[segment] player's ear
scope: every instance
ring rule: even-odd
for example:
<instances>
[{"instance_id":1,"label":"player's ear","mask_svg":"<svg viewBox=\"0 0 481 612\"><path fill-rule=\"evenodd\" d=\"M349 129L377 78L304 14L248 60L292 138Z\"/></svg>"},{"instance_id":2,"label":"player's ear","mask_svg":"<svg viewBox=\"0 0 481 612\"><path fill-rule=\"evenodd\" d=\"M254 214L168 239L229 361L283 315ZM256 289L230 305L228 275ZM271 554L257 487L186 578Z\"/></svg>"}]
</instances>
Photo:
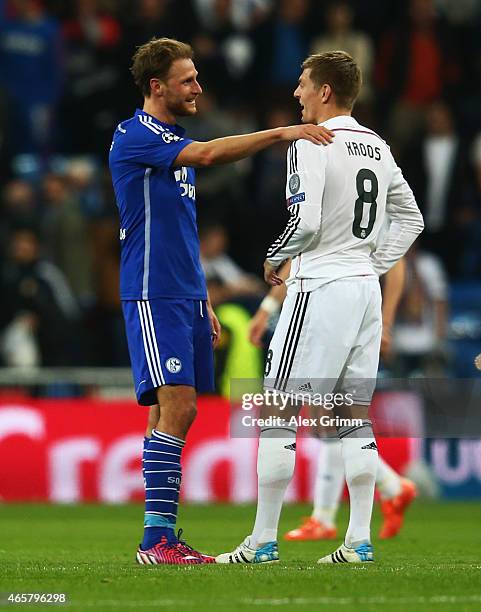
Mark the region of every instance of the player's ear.
<instances>
[{"instance_id":1,"label":"player's ear","mask_svg":"<svg viewBox=\"0 0 481 612\"><path fill-rule=\"evenodd\" d=\"M320 93L321 101L324 103L328 103L331 98L332 94L332 89L330 85L326 83L322 85L320 89Z\"/></svg>"},{"instance_id":2,"label":"player's ear","mask_svg":"<svg viewBox=\"0 0 481 612\"><path fill-rule=\"evenodd\" d=\"M164 91L165 87L163 82L159 79L157 78L153 78L151 79L150 80L150 84L151 94L155 95L156 96L161 97L164 95Z\"/></svg>"}]
</instances>

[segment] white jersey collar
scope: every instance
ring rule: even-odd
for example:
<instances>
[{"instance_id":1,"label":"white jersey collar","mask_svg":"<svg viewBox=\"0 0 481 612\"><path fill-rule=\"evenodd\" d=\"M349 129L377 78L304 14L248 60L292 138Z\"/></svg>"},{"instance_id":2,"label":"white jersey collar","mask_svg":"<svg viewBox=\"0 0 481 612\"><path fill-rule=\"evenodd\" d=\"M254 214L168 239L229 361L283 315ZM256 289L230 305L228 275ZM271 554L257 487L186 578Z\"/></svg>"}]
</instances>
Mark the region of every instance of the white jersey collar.
<instances>
[{"instance_id":1,"label":"white jersey collar","mask_svg":"<svg viewBox=\"0 0 481 612\"><path fill-rule=\"evenodd\" d=\"M347 127L359 127L359 123L351 116L345 115L341 115L329 119L319 124L324 126L330 129L334 128Z\"/></svg>"}]
</instances>

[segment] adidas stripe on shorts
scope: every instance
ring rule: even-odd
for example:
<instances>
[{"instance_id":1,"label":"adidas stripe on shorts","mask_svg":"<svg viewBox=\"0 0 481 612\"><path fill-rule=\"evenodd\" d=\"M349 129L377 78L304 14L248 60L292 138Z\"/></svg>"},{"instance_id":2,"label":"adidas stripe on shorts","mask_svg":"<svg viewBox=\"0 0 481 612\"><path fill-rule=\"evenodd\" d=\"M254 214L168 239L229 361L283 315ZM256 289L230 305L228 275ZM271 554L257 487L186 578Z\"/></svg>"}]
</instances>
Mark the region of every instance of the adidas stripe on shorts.
<instances>
[{"instance_id":1,"label":"adidas stripe on shorts","mask_svg":"<svg viewBox=\"0 0 481 612\"><path fill-rule=\"evenodd\" d=\"M291 393L301 393L322 394L335 392L350 393L355 404L369 405L374 391L377 373L382 329L380 284L377 276L343 278L328 283L310 292L288 292L267 355L264 384L265 388Z\"/></svg>"},{"instance_id":2,"label":"adidas stripe on shorts","mask_svg":"<svg viewBox=\"0 0 481 612\"><path fill-rule=\"evenodd\" d=\"M123 301L122 306L137 400L140 405L150 406L157 403L156 389L164 385L188 385L193 387L199 392L212 392L214 387L213 351L210 320L208 316L206 301L179 299L158 298L149 300Z\"/></svg>"}]
</instances>

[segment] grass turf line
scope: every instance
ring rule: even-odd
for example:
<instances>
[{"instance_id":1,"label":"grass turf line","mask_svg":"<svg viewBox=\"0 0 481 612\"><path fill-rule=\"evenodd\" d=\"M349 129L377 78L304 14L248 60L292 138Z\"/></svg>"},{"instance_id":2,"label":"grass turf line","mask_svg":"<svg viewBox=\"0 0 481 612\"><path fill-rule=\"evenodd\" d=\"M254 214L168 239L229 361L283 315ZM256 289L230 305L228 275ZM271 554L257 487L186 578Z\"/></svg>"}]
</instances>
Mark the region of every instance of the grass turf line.
<instances>
[{"instance_id":1,"label":"grass turf line","mask_svg":"<svg viewBox=\"0 0 481 612\"><path fill-rule=\"evenodd\" d=\"M280 541L280 564L264 566L142 567L134 564L135 547L140 537L143 512L142 505L112 506L94 506L3 505L0 509L2 535L0 541L0 592L66 592L69 596L69 610L124 610L180 610L207 607L211 610L238 610L270 608L304 610L341 608L347 610L359 605L364 610L380 610L388 606L390 610L473 610L481 608L481 561L479 534L480 503L446 503L417 501L410 510L401 536L393 540L379 541L374 537L376 563L371 565L317 566L316 562L319 557L333 551L339 542L291 543ZM208 505L182 507L179 520L188 542L201 551L214 554L231 550L250 532L255 510L253 506ZM309 513L308 506L293 505L284 507L281 524L281 533L297 525L301 516ZM339 516L338 525L341 537L347 522L347 509L344 505ZM377 533L379 526L379 511L375 510L373 534ZM21 605L15 609L44 609L48 607Z\"/></svg>"}]
</instances>

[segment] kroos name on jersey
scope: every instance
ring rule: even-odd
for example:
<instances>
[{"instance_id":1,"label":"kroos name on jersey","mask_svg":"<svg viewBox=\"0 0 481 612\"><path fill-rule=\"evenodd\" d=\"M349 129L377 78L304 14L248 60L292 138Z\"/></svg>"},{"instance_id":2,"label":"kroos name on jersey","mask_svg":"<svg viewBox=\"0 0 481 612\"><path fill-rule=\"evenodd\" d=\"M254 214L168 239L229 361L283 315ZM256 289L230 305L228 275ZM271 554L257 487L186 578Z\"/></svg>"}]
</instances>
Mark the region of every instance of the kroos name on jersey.
<instances>
[{"instance_id":1,"label":"kroos name on jersey","mask_svg":"<svg viewBox=\"0 0 481 612\"><path fill-rule=\"evenodd\" d=\"M381 151L379 147L374 147L370 145L366 145L363 143L359 143L352 141L346 141L345 144L347 148L348 154L351 156L362 156L370 158L376 161L381 161Z\"/></svg>"}]
</instances>

